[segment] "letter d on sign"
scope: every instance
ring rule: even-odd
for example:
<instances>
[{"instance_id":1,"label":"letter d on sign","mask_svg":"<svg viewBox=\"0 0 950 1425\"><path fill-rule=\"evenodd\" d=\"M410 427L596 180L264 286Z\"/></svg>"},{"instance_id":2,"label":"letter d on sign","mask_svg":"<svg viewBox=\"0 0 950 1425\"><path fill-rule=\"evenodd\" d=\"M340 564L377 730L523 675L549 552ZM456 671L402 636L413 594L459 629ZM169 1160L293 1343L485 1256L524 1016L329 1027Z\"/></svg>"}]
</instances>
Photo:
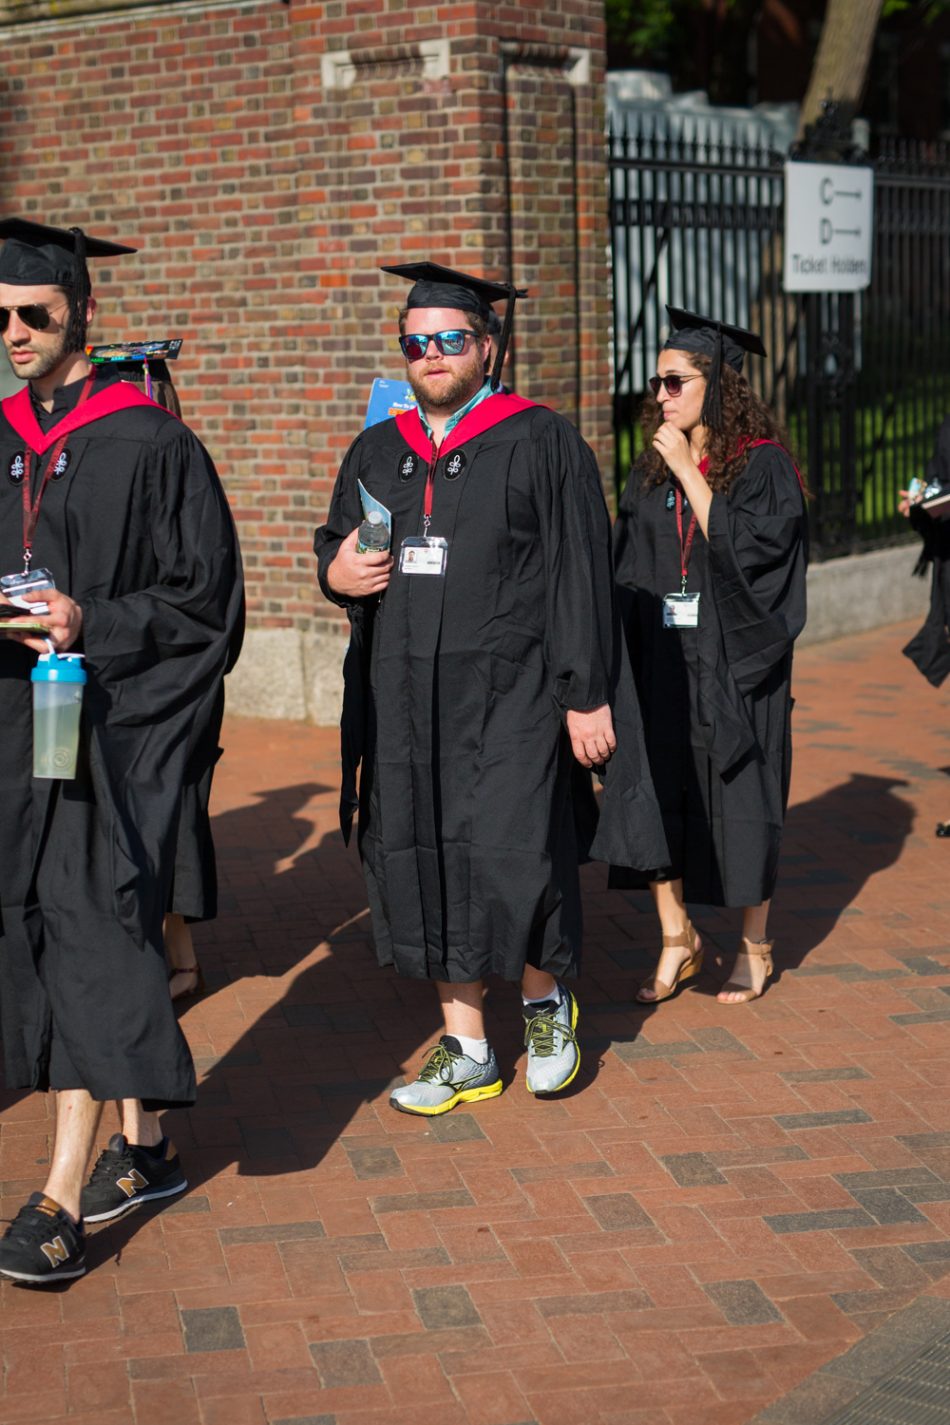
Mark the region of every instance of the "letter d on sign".
<instances>
[{"instance_id":1,"label":"letter d on sign","mask_svg":"<svg viewBox=\"0 0 950 1425\"><path fill-rule=\"evenodd\" d=\"M821 218L819 226L820 241L822 245L827 245L832 241L833 233L832 223L830 219L826 218Z\"/></svg>"}]
</instances>

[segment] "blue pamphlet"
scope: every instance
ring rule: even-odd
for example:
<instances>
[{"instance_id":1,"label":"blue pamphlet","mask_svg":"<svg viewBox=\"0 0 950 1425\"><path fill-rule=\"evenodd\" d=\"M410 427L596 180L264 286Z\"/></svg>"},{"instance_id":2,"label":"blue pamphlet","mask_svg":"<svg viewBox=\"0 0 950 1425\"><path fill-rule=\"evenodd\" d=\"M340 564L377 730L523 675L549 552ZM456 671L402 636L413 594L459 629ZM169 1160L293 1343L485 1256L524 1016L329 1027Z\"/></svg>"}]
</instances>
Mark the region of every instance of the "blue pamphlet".
<instances>
[{"instance_id":1,"label":"blue pamphlet","mask_svg":"<svg viewBox=\"0 0 950 1425\"><path fill-rule=\"evenodd\" d=\"M404 381L396 381L384 378L375 378L372 384L365 421L365 429L417 406L417 401L410 385Z\"/></svg>"},{"instance_id":2,"label":"blue pamphlet","mask_svg":"<svg viewBox=\"0 0 950 1425\"><path fill-rule=\"evenodd\" d=\"M381 514L385 526L389 533L391 542L392 530L392 516L390 510L368 492L362 482L358 480L358 488L362 507L363 519L367 519L370 513L375 510Z\"/></svg>"}]
</instances>

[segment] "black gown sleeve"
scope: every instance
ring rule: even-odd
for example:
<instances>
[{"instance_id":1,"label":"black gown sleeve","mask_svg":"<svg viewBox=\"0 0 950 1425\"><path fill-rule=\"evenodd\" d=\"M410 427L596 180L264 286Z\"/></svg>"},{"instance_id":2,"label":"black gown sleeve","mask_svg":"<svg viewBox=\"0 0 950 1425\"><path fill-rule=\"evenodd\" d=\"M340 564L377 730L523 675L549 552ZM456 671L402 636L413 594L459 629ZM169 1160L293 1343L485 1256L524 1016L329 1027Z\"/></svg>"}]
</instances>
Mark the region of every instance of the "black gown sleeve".
<instances>
[{"instance_id":1,"label":"black gown sleeve","mask_svg":"<svg viewBox=\"0 0 950 1425\"><path fill-rule=\"evenodd\" d=\"M615 579L610 666L610 698L617 749L603 773L598 823L588 852L592 859L646 873L668 864L669 856L662 820L649 768L640 706L629 658L628 641L633 627L632 612L636 574L637 519L642 471L634 467L625 487L613 533L613 558Z\"/></svg>"},{"instance_id":2,"label":"black gown sleeve","mask_svg":"<svg viewBox=\"0 0 950 1425\"><path fill-rule=\"evenodd\" d=\"M903 650L926 679L935 687L940 687L950 673L950 530L950 520L934 520L918 505L912 505L909 512L911 524L922 537L923 545L915 572L924 575L928 565L932 565L931 601L927 619L919 631ZM942 424L939 430L934 454L928 464L926 473L928 482L937 481L945 487L950 486L950 416Z\"/></svg>"},{"instance_id":3,"label":"black gown sleeve","mask_svg":"<svg viewBox=\"0 0 950 1425\"><path fill-rule=\"evenodd\" d=\"M110 725L150 724L192 702L222 675L240 644L244 603L240 555L231 511L208 453L189 429L176 423L170 433L157 440L146 455L147 469L140 491L148 503L148 519L154 562L154 576L145 587L117 595L90 590L81 597L83 649L95 670L97 684L107 692ZM168 674L171 663L181 669L178 678Z\"/></svg>"},{"instance_id":4,"label":"black gown sleeve","mask_svg":"<svg viewBox=\"0 0 950 1425\"><path fill-rule=\"evenodd\" d=\"M561 711L590 711L610 702L611 685L613 604L610 547L610 523L597 465L593 453L566 418L548 419L531 446L532 473L545 563L546 621L545 655L555 702Z\"/></svg>"},{"instance_id":5,"label":"black gown sleeve","mask_svg":"<svg viewBox=\"0 0 950 1425\"><path fill-rule=\"evenodd\" d=\"M763 446L754 451L747 466L727 495L713 494L708 523L709 568L725 654L734 683L744 694L753 691L786 657L806 620L807 515L800 482L788 454L777 446Z\"/></svg>"},{"instance_id":6,"label":"black gown sleeve","mask_svg":"<svg viewBox=\"0 0 950 1425\"><path fill-rule=\"evenodd\" d=\"M362 509L358 489L363 441L361 435L353 442L342 463L334 487L326 523L315 530L314 549L318 565L318 579L321 590L327 599L338 606L350 610L361 602L334 593L327 580L327 574L342 542L353 529L358 527L362 519Z\"/></svg>"},{"instance_id":7,"label":"black gown sleeve","mask_svg":"<svg viewBox=\"0 0 950 1425\"><path fill-rule=\"evenodd\" d=\"M613 553L616 583L623 588L632 589L637 588L637 565L638 519L643 478L643 469L636 463L630 470L620 498L613 534Z\"/></svg>"},{"instance_id":8,"label":"black gown sleeve","mask_svg":"<svg viewBox=\"0 0 950 1425\"><path fill-rule=\"evenodd\" d=\"M344 694L341 715L341 761L342 771L339 813L341 830L347 845L351 835L353 819L359 804L358 773L366 748L369 701L369 666L373 613L379 598L354 599L334 593L328 582L328 571L344 539L362 520L362 508L358 487L364 447L362 434L353 442L341 466L334 488L326 523L315 531L314 550L317 560L319 585L326 598L346 611L350 626L350 637L343 665Z\"/></svg>"}]
</instances>

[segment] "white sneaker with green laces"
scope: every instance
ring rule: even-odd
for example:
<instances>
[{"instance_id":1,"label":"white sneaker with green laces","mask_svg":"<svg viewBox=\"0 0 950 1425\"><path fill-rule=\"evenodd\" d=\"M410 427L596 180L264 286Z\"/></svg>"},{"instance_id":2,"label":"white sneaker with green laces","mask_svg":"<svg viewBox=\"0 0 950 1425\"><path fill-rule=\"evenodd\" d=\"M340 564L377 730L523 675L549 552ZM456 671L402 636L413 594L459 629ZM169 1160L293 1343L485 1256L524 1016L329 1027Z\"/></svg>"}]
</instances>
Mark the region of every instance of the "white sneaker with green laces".
<instances>
[{"instance_id":1,"label":"white sneaker with green laces","mask_svg":"<svg viewBox=\"0 0 950 1425\"><path fill-rule=\"evenodd\" d=\"M394 1090L390 1098L390 1105L401 1112L430 1116L445 1113L461 1102L472 1102L497 1096L502 1092L503 1086L494 1052L489 1047L487 1063L482 1064L464 1054L458 1041L453 1036L443 1035L437 1045L433 1046L418 1078L413 1082Z\"/></svg>"},{"instance_id":2,"label":"white sneaker with green laces","mask_svg":"<svg viewBox=\"0 0 950 1425\"><path fill-rule=\"evenodd\" d=\"M570 991L558 982L560 1000L525 1003L523 1010L525 1021L525 1042L528 1052L526 1076L526 1086L531 1093L555 1093L567 1087L575 1077L580 1067L580 1052L575 1033L579 1015L577 1001Z\"/></svg>"}]
</instances>

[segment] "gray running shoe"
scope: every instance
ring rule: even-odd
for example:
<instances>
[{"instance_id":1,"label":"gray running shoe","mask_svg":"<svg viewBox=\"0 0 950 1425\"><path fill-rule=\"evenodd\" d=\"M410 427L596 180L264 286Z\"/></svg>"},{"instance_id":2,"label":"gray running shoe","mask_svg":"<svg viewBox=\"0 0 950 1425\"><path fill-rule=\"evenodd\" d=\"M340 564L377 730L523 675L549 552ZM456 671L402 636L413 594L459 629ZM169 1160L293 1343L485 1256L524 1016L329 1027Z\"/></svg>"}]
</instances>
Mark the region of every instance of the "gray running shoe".
<instances>
[{"instance_id":1,"label":"gray running shoe","mask_svg":"<svg viewBox=\"0 0 950 1425\"><path fill-rule=\"evenodd\" d=\"M577 1001L571 992L559 983L560 1003L551 1000L524 1006L525 1042L528 1052L526 1078L526 1086L531 1093L554 1093L568 1086L576 1076L580 1065L580 1052L575 1033L579 1015Z\"/></svg>"},{"instance_id":2,"label":"gray running shoe","mask_svg":"<svg viewBox=\"0 0 950 1425\"><path fill-rule=\"evenodd\" d=\"M482 1064L463 1054L459 1043L453 1036L443 1035L437 1045L433 1046L419 1076L414 1082L394 1090L390 1098L390 1105L404 1113L432 1116L447 1112L460 1102L471 1102L495 1097L502 1092L503 1086L494 1052L490 1048L487 1062Z\"/></svg>"}]
</instances>

